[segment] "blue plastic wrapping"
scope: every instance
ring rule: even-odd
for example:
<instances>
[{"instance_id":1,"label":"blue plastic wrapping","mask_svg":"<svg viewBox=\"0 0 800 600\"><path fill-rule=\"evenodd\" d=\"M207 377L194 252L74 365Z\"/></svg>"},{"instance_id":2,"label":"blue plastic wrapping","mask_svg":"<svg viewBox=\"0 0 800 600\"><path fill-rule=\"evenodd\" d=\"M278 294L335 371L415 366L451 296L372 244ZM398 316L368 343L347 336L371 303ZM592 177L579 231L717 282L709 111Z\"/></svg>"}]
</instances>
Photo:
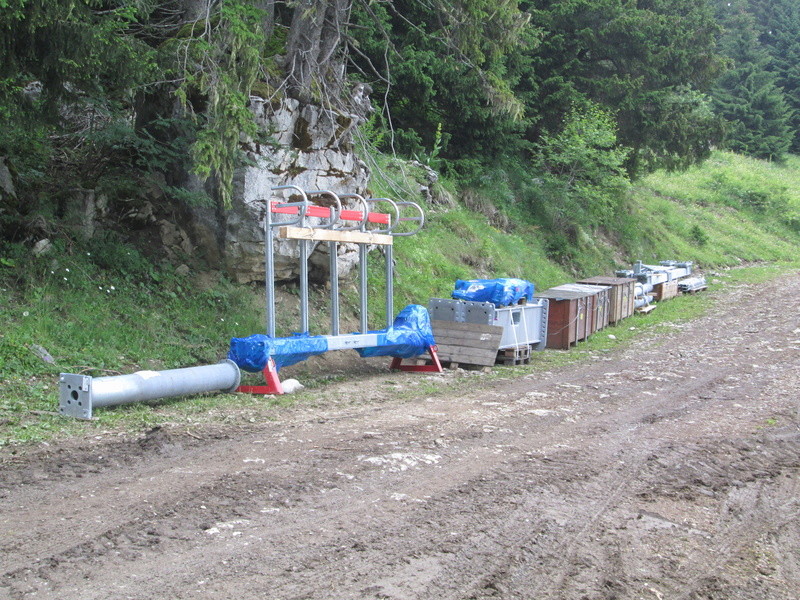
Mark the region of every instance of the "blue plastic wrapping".
<instances>
[{"instance_id":1,"label":"blue plastic wrapping","mask_svg":"<svg viewBox=\"0 0 800 600\"><path fill-rule=\"evenodd\" d=\"M432 327L427 309L420 305L408 305L396 317L391 327L381 330L370 332L379 334L380 345L369 348L356 349L361 357L369 357L388 356L400 358L409 358L426 353L429 347L435 345Z\"/></svg>"},{"instance_id":2,"label":"blue plastic wrapping","mask_svg":"<svg viewBox=\"0 0 800 600\"><path fill-rule=\"evenodd\" d=\"M262 334L255 334L245 338L231 338L228 358L236 363L240 369L250 372L260 372L266 367L268 359L272 355L278 370L282 367L292 365L305 360L312 356L324 353L328 350L328 340L323 336L313 336L306 334L296 334L290 337L280 338L275 338Z\"/></svg>"},{"instance_id":3,"label":"blue plastic wrapping","mask_svg":"<svg viewBox=\"0 0 800 600\"><path fill-rule=\"evenodd\" d=\"M272 339L275 348L273 356L278 369L285 366L289 366L308 359L312 356L322 354L328 351L328 339L324 336L312 336L308 334L295 334L290 337Z\"/></svg>"},{"instance_id":4,"label":"blue plastic wrapping","mask_svg":"<svg viewBox=\"0 0 800 600\"><path fill-rule=\"evenodd\" d=\"M329 347L327 336L313 336L306 334L295 334L291 337L275 338L262 334L255 334L245 338L231 338L228 358L236 363L240 369L254 373L264 371L270 356L274 359L277 369L292 365L328 351ZM378 334L378 345L374 347L357 349L361 357L388 356L406 358L424 354L435 342L428 312L425 307L418 305L409 305L400 312L389 329L369 332Z\"/></svg>"},{"instance_id":5,"label":"blue plastic wrapping","mask_svg":"<svg viewBox=\"0 0 800 600\"><path fill-rule=\"evenodd\" d=\"M265 368L272 349L271 340L269 336L261 334L255 334L245 338L232 338L230 342L230 347L227 358L231 360L241 369L250 372L260 372Z\"/></svg>"},{"instance_id":6,"label":"blue plastic wrapping","mask_svg":"<svg viewBox=\"0 0 800 600\"><path fill-rule=\"evenodd\" d=\"M533 301L534 293L534 284L526 280L515 278L500 278L489 280L456 280L455 289L452 293L452 298L460 300L480 302L489 302L499 307L518 304L521 299L525 298L529 301Z\"/></svg>"}]
</instances>

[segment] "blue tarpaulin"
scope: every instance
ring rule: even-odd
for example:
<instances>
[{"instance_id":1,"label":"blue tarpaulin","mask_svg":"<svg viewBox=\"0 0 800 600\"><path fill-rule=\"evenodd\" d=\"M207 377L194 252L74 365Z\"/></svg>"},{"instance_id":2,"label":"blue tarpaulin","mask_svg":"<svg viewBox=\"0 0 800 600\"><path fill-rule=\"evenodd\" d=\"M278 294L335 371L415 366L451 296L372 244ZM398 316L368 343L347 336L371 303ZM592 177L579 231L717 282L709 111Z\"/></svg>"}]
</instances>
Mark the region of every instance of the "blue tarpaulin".
<instances>
[{"instance_id":1,"label":"blue tarpaulin","mask_svg":"<svg viewBox=\"0 0 800 600\"><path fill-rule=\"evenodd\" d=\"M517 304L524 298L532 302L534 295L534 284L526 280L515 278L500 278L489 280L456 280L455 289L452 293L452 298L460 300L480 302L489 302L499 307Z\"/></svg>"},{"instance_id":2,"label":"blue tarpaulin","mask_svg":"<svg viewBox=\"0 0 800 600\"><path fill-rule=\"evenodd\" d=\"M296 334L290 337L275 338L262 334L255 334L245 338L231 338L228 358L233 361L243 370L254 373L263 371L270 356L274 359L277 368L292 365L328 351L330 336L314 336L307 334ZM418 305L409 305L398 314L391 327L387 329L369 332L377 335L377 346L365 348L355 348L362 357L387 356L407 358L424 354L435 342L428 312L425 307Z\"/></svg>"},{"instance_id":3,"label":"blue tarpaulin","mask_svg":"<svg viewBox=\"0 0 800 600\"><path fill-rule=\"evenodd\" d=\"M379 334L379 345L374 347L357 349L361 357L390 356L400 358L409 358L426 353L429 347L434 346L435 342L428 312L426 308L420 305L408 305L396 317L391 327L381 330L370 332Z\"/></svg>"},{"instance_id":4,"label":"blue tarpaulin","mask_svg":"<svg viewBox=\"0 0 800 600\"><path fill-rule=\"evenodd\" d=\"M312 356L322 354L328 350L328 342L326 336L313 336L306 334L296 334L290 337L280 338L275 338L262 334L255 334L245 338L231 338L228 358L236 363L239 368L249 372L258 372L263 371L270 356L274 358L277 369L304 361Z\"/></svg>"}]
</instances>

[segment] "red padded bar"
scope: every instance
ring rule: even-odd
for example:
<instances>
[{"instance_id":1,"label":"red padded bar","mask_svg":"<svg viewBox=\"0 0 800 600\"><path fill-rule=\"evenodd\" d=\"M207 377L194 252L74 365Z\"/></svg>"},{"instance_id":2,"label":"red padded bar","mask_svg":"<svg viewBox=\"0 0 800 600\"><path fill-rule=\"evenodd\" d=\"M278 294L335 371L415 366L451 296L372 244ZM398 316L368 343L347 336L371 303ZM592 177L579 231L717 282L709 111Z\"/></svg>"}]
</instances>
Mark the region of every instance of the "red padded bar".
<instances>
[{"instance_id":1,"label":"red padded bar","mask_svg":"<svg viewBox=\"0 0 800 600\"><path fill-rule=\"evenodd\" d=\"M330 208L313 205L311 205L307 208L306 215L310 217L326 218L330 218ZM277 202L273 201L272 206L272 213L289 214L295 215L299 214L299 207L295 206L283 207L279 207Z\"/></svg>"},{"instance_id":2,"label":"red padded bar","mask_svg":"<svg viewBox=\"0 0 800 600\"><path fill-rule=\"evenodd\" d=\"M306 211L306 216L329 219L331 215L331 208L314 205L310 205ZM372 223L388 225L390 222L390 215L385 213L376 213L370 212L368 215L368 222ZM351 221L360 221L364 218L362 211L348 210L342 210L340 216L340 220ZM295 215L299 214L299 207L295 206L287 207L278 207L279 202L273 200L272 205L272 212L280 214L290 214Z\"/></svg>"},{"instance_id":3,"label":"red padded bar","mask_svg":"<svg viewBox=\"0 0 800 600\"><path fill-rule=\"evenodd\" d=\"M370 212L368 215L368 222L371 223L384 224L388 225L390 222L390 215L383 213L376 213ZM363 218L363 213L359 211L349 210L342 210L340 217L341 220L356 221L361 221Z\"/></svg>"}]
</instances>

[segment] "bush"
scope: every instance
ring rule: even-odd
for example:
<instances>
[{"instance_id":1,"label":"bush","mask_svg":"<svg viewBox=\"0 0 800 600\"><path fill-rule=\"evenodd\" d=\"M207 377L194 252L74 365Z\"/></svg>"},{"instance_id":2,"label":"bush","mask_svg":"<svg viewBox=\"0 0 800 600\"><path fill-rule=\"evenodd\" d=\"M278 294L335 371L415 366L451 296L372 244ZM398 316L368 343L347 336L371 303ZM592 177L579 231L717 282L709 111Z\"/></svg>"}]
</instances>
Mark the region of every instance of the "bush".
<instances>
[{"instance_id":1,"label":"bush","mask_svg":"<svg viewBox=\"0 0 800 600\"><path fill-rule=\"evenodd\" d=\"M591 228L608 224L615 213L630 184L624 165L630 150L617 146L616 125L613 116L603 108L591 103L573 106L564 119L561 131L554 136L544 135L538 147L538 165L543 173L543 200L548 206L544 208L566 222Z\"/></svg>"}]
</instances>

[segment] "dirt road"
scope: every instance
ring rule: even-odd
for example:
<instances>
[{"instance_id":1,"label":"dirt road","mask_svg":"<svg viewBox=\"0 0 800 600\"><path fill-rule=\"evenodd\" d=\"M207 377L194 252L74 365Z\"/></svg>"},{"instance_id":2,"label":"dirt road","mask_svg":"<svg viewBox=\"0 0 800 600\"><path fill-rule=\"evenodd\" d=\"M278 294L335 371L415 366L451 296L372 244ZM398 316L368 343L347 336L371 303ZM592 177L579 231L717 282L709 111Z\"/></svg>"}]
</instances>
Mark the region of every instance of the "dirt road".
<instances>
[{"instance_id":1,"label":"dirt road","mask_svg":"<svg viewBox=\"0 0 800 600\"><path fill-rule=\"evenodd\" d=\"M798 599L800 588L800 273L765 285L728 289L714 314L575 366L500 383L475 374L469 395L424 397L425 374L384 375L337 385L335 392L352 395L356 402L283 410L277 420L230 428L158 429L139 439L111 443L104 439L39 449L17 457L4 456L0 484L0 598L89 599L484 599ZM395 388L415 385L421 394L393 396Z\"/></svg>"}]
</instances>

